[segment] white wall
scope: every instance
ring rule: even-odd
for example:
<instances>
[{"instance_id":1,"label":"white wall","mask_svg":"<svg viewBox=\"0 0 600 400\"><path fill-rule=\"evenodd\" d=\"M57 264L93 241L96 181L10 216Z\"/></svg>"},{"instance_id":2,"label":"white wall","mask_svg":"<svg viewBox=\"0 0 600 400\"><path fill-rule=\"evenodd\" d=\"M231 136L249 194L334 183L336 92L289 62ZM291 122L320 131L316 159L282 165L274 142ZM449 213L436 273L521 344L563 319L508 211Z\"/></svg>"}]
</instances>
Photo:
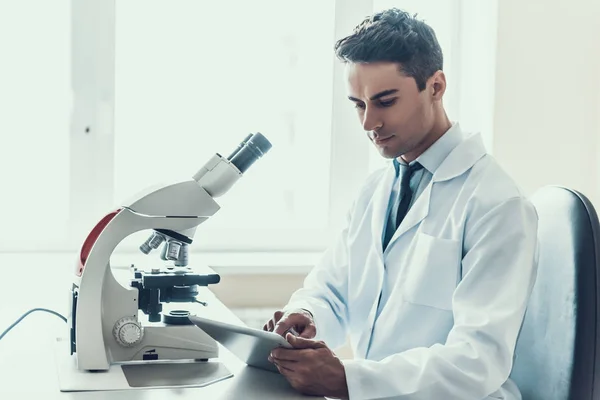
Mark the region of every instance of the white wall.
<instances>
[{"instance_id":1,"label":"white wall","mask_svg":"<svg viewBox=\"0 0 600 400\"><path fill-rule=\"evenodd\" d=\"M498 4L498 18L496 82L493 153L527 193L531 193L541 186L551 184L564 185L583 192L600 208L600 95L600 0L500 0Z\"/></svg>"}]
</instances>

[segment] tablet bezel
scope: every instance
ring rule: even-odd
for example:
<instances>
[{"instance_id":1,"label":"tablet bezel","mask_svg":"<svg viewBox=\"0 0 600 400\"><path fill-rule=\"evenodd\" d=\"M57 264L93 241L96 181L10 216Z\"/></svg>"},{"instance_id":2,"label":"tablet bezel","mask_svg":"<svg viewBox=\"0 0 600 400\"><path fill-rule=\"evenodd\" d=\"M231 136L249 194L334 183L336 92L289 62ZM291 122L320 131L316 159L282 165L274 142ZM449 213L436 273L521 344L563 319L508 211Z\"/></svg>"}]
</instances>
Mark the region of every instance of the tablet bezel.
<instances>
[{"instance_id":1,"label":"tablet bezel","mask_svg":"<svg viewBox=\"0 0 600 400\"><path fill-rule=\"evenodd\" d=\"M247 365L279 373L278 368L267 359L271 350L280 347L291 349L293 347L285 338L278 334L244 326L231 324L190 314L189 318L192 323L226 348L233 354ZM229 341L237 335L239 335L238 342L248 342L248 336L255 339L250 341L254 347L252 350L248 349L243 351L239 351L239 346L231 345ZM260 360L256 360L257 355L255 351L262 353Z\"/></svg>"}]
</instances>

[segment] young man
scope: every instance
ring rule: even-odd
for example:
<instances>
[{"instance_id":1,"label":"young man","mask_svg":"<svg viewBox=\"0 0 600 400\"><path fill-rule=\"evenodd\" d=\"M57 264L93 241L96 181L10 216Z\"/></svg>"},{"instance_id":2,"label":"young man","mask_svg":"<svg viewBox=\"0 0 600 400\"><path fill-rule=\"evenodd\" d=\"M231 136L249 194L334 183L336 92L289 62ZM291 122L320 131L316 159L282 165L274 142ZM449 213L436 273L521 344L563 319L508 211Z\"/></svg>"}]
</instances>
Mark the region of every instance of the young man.
<instances>
[{"instance_id":1,"label":"young man","mask_svg":"<svg viewBox=\"0 0 600 400\"><path fill-rule=\"evenodd\" d=\"M447 118L442 101L446 87L442 53L432 28L398 9L391 9L366 18L351 35L336 43L336 54L346 65L349 100L355 104L361 125L382 156L393 160L390 165L369 177L349 211L347 224L337 240L307 277L303 287L293 294L284 310L276 313L264 328L282 334L294 327L300 336L286 335L294 349L274 349L270 359L295 388L307 394L353 399L520 399L519 390L509 378L516 342L536 274L537 215L534 208L492 157L486 153L479 134L468 134ZM331 350L343 344L349 335L356 359L341 361Z\"/></svg>"}]
</instances>

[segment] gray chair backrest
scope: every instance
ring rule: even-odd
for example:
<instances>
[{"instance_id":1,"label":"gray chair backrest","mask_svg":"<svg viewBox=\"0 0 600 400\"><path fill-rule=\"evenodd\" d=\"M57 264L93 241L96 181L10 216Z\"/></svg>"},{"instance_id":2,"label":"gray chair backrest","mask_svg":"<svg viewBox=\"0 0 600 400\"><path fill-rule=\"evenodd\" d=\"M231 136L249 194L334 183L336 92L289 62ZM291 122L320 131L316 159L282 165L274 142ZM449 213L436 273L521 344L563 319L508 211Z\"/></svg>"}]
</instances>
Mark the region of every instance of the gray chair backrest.
<instances>
[{"instance_id":1,"label":"gray chair backrest","mask_svg":"<svg viewBox=\"0 0 600 400\"><path fill-rule=\"evenodd\" d=\"M598 290L599 284L600 227L597 214L590 201L579 192L562 187L548 186L537 191L531 198L539 217L539 261L537 278L517 343L514 365L511 375L523 394L523 400L587 400L600 399L599 373L595 373L595 367L600 365L598 348L599 294Z\"/></svg>"}]
</instances>

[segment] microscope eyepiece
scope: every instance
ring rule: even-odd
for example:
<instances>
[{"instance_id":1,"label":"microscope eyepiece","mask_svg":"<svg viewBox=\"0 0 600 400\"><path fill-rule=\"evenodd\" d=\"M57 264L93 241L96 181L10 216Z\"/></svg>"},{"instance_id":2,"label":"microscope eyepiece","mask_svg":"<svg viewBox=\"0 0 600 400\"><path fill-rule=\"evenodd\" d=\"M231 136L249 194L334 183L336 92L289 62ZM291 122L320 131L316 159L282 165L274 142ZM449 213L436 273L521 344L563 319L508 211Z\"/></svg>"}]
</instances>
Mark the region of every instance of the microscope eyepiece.
<instances>
[{"instance_id":1,"label":"microscope eyepiece","mask_svg":"<svg viewBox=\"0 0 600 400\"><path fill-rule=\"evenodd\" d=\"M227 159L230 160L236 155L239 153L239 152L253 136L254 134L250 133L252 134L247 135L243 140L229 156Z\"/></svg>"},{"instance_id":2,"label":"microscope eyepiece","mask_svg":"<svg viewBox=\"0 0 600 400\"><path fill-rule=\"evenodd\" d=\"M266 137L260 133L256 133L252 135L248 135L228 159L236 166L241 173L243 173L257 160L264 155L271 149L272 145Z\"/></svg>"}]
</instances>

